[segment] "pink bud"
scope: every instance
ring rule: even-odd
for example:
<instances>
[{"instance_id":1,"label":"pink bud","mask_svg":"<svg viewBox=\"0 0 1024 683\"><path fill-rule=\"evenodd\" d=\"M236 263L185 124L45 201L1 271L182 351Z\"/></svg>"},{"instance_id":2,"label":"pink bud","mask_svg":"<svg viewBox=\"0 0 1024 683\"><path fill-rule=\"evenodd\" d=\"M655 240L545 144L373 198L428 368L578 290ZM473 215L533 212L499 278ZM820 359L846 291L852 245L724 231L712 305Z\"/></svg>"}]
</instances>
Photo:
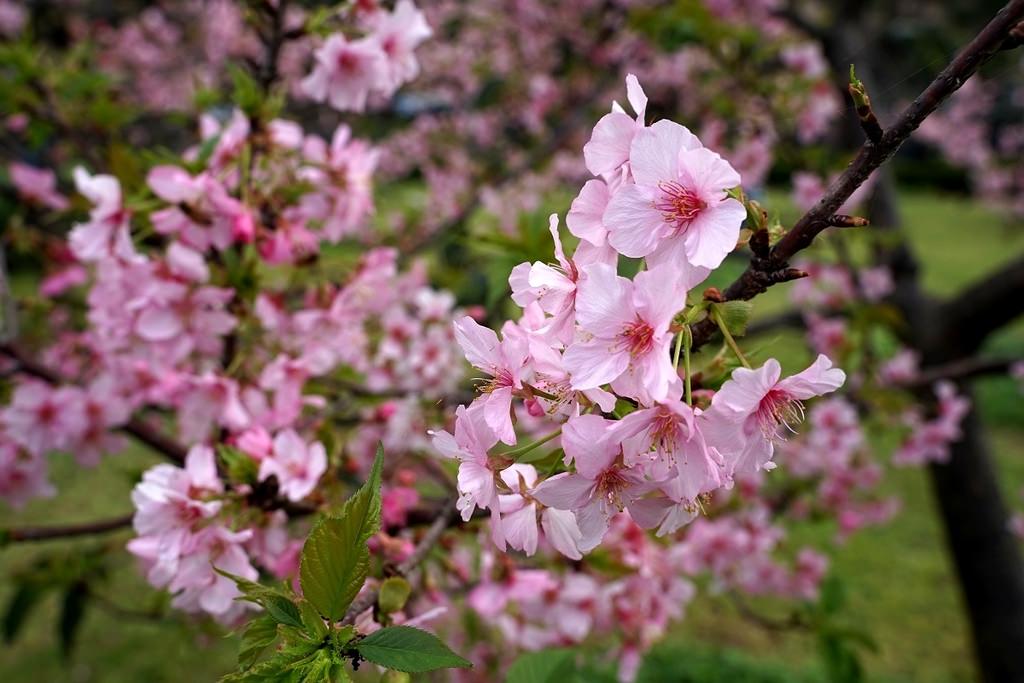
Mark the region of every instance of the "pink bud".
<instances>
[{"instance_id":1,"label":"pink bud","mask_svg":"<svg viewBox=\"0 0 1024 683\"><path fill-rule=\"evenodd\" d=\"M232 236L235 241L248 244L252 242L255 236L255 228L253 219L251 213L246 210L242 210L234 218L232 225Z\"/></svg>"}]
</instances>

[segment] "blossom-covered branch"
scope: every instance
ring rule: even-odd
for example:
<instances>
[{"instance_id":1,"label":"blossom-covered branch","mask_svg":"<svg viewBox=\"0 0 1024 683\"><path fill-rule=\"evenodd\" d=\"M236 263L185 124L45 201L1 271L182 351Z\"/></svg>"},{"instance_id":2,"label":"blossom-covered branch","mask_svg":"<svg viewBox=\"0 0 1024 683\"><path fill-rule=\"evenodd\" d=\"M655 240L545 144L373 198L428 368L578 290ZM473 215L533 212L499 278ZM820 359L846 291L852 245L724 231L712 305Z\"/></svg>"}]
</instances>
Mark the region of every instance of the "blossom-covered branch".
<instances>
[{"instance_id":1,"label":"blossom-covered branch","mask_svg":"<svg viewBox=\"0 0 1024 683\"><path fill-rule=\"evenodd\" d=\"M785 271L791 258L811 244L816 236L829 227L832 218L847 199L867 180L871 173L893 156L912 133L947 98L958 89L986 62L998 53L1016 26L1024 17L1024 0L1011 0L896 119L884 132L879 141L864 144L851 163L817 203L801 217L770 251L766 258L755 257L745 271L723 292L727 300L749 300L779 281L778 274ZM704 321L694 327L694 347L706 343L717 330L713 321Z\"/></svg>"},{"instance_id":2,"label":"blossom-covered branch","mask_svg":"<svg viewBox=\"0 0 1024 683\"><path fill-rule=\"evenodd\" d=\"M183 464L188 450L173 438L161 432L142 419L132 417L118 428L123 432L133 437L168 459ZM0 354L5 355L16 363L17 370L52 385L59 386L66 383L63 377L53 370L29 357L25 352L12 344L0 344Z\"/></svg>"}]
</instances>

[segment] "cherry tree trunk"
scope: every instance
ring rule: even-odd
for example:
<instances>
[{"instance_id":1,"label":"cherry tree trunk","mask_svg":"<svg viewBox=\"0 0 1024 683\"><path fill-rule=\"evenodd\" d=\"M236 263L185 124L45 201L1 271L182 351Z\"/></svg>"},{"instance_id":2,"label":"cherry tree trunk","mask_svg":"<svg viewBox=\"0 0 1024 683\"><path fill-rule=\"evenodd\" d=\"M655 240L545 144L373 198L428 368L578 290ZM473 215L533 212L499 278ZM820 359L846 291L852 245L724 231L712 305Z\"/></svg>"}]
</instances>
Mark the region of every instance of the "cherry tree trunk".
<instances>
[{"instance_id":1,"label":"cherry tree trunk","mask_svg":"<svg viewBox=\"0 0 1024 683\"><path fill-rule=\"evenodd\" d=\"M963 438L952 446L952 457L948 463L931 465L930 476L944 526L948 545L958 576L970 621L981 679L987 683L1024 683L1024 568L1018 543L1007 527L1007 512L1002 499L997 476L978 413L973 408L962 423Z\"/></svg>"}]
</instances>

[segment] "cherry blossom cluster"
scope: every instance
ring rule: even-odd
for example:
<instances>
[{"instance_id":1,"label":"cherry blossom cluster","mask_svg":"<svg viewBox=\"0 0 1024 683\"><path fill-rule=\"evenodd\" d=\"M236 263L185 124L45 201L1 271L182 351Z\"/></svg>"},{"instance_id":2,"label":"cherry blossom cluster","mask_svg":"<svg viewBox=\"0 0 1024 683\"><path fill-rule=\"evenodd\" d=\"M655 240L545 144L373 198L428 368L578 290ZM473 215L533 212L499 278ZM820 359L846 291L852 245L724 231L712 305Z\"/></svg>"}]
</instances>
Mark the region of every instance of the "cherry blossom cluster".
<instances>
[{"instance_id":1,"label":"cherry blossom cluster","mask_svg":"<svg viewBox=\"0 0 1024 683\"><path fill-rule=\"evenodd\" d=\"M152 110L185 110L202 88L212 89L223 85L230 61L259 58L261 47L260 35L244 20L245 4L234 0L216 0L212 2L152 5L137 15L99 22L75 13L76 7L69 7L68 32L78 40L93 39L98 45L97 66L113 78L126 100ZM337 18L345 19L346 29L358 28L362 36L350 39L342 29L320 38L308 30L309 12L296 4L285 7L281 30L289 36L282 46L279 67L288 89L295 95L326 103L341 111L362 111L372 95L382 102L420 72L414 50L433 32L412 0L399 0L390 11L374 0L339 9ZM0 15L8 33L24 22L24 14L15 7Z\"/></svg>"},{"instance_id":2,"label":"cherry blossom cluster","mask_svg":"<svg viewBox=\"0 0 1024 683\"><path fill-rule=\"evenodd\" d=\"M1024 202L1021 191L1024 186L1024 165L1020 162L1024 149L1024 127L1020 123L1020 112L1024 110L1024 88L1010 87L1007 92L996 82L973 78L952 97L947 105L924 123L921 128L922 138L939 149L946 160L968 172L974 192L1018 218L1024 214Z\"/></svg>"},{"instance_id":3,"label":"cherry blossom cluster","mask_svg":"<svg viewBox=\"0 0 1024 683\"><path fill-rule=\"evenodd\" d=\"M805 432L783 444L781 458L791 479L796 482L807 482L814 487L790 502L788 514L800 520L813 515L834 517L837 524L837 539L842 540L863 527L887 522L899 510L899 500L879 497L876 490L884 474L882 467L872 457L867 438L855 406L843 397L824 399L810 409Z\"/></svg>"},{"instance_id":4,"label":"cherry blossom cluster","mask_svg":"<svg viewBox=\"0 0 1024 683\"><path fill-rule=\"evenodd\" d=\"M399 0L391 12L385 11L371 1L369 11L359 13L367 33L354 41L341 33L332 34L314 53L315 63L312 71L301 83L302 91L315 101L323 102L340 111L363 111L371 94L388 98L404 83L416 77L419 72L419 64L414 53L417 46L431 35L432 31L423 14L411 0Z\"/></svg>"},{"instance_id":5,"label":"cherry blossom cluster","mask_svg":"<svg viewBox=\"0 0 1024 683\"><path fill-rule=\"evenodd\" d=\"M950 445L960 439L962 435L960 424L971 408L971 401L958 393L955 385L947 380L935 384L934 391L937 401L934 416L928 416L923 409L915 406L905 412L902 417L905 426L909 429L909 433L903 442L893 455L893 463L899 465L919 465L931 462L946 462L950 456Z\"/></svg>"},{"instance_id":6,"label":"cherry blossom cluster","mask_svg":"<svg viewBox=\"0 0 1024 683\"><path fill-rule=\"evenodd\" d=\"M185 153L181 165L157 164L145 176L145 188L126 191L116 177L75 169L73 181L91 208L69 233L65 256L39 287L52 302L54 340L38 355L56 377L17 380L9 403L0 410L0 495L12 505L56 493L47 478L47 455L66 451L87 467L126 447L120 431L140 413L153 410L172 415L177 438L189 449L183 465L161 464L147 471L133 492L136 534L128 549L143 561L149 582L174 594L173 606L231 623L241 616L236 587L212 568L255 579L259 567L281 577L294 576L301 538L292 537L283 506L320 501L331 486L330 470L362 472L376 443L383 441L394 458L427 447L426 431L440 418L444 399L458 388L464 373L453 331L454 296L429 286L422 262L403 269L395 249L367 249L343 281L252 285L279 264L316 264L321 243L366 236L366 219L372 208L371 176L377 152L341 126L330 143L289 121L275 120L256 130L238 110L223 122L204 116L200 126L203 143ZM53 172L14 165L10 178L27 205L60 215L72 204L57 190ZM386 521L401 530L407 512L420 501L412 470L384 488ZM325 427L348 435L344 448L330 447L318 434ZM382 550L391 553L408 552L401 535Z\"/></svg>"},{"instance_id":7,"label":"cherry blossom cluster","mask_svg":"<svg viewBox=\"0 0 1024 683\"><path fill-rule=\"evenodd\" d=\"M467 317L455 323L458 340L471 364L488 376L476 401L457 410L454 434L439 431L433 440L440 453L459 461L459 508L467 521L478 507L489 511L492 541L502 550L511 547L533 554L541 537L562 554L574 559L600 545L614 518L625 510L642 527L668 535L694 519L708 495L731 484L735 475L773 469L774 444L803 418L803 401L838 388L846 378L824 355L799 374L783 379L779 363L772 358L756 369L738 367L703 408L694 404L677 366L689 291L707 277L736 246L746 210L729 192L741 183L735 170L682 125L666 120L645 124L647 98L634 76L626 82L632 116L618 105L598 122L584 150L587 169L597 177L586 183L569 211L566 224L580 243L571 257L563 252L556 216L550 220L557 265L521 263L509 276L514 300L525 309L521 320L503 324L501 337ZM539 481L534 470L523 471L514 459L560 435L562 471ZM520 401L531 414L547 415L555 431L532 445L518 448L512 406ZM642 258L646 267L629 280L617 273L620 257ZM498 441L513 449L495 451Z\"/></svg>"}]
</instances>

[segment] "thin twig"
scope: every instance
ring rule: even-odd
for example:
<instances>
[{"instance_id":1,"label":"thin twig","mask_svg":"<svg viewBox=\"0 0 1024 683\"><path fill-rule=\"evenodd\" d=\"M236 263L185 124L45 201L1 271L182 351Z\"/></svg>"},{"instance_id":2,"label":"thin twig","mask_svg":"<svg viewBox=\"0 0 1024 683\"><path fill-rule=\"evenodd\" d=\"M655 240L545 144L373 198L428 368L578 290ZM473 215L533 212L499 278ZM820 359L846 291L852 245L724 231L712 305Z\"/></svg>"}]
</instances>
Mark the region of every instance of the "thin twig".
<instances>
[{"instance_id":1,"label":"thin twig","mask_svg":"<svg viewBox=\"0 0 1024 683\"><path fill-rule=\"evenodd\" d=\"M914 377L900 386L911 389L930 387L936 382L943 380L963 380L972 379L980 376L1007 373L1012 366L1024 362L1024 358L983 358L971 357L944 364L925 368Z\"/></svg>"}]
</instances>

